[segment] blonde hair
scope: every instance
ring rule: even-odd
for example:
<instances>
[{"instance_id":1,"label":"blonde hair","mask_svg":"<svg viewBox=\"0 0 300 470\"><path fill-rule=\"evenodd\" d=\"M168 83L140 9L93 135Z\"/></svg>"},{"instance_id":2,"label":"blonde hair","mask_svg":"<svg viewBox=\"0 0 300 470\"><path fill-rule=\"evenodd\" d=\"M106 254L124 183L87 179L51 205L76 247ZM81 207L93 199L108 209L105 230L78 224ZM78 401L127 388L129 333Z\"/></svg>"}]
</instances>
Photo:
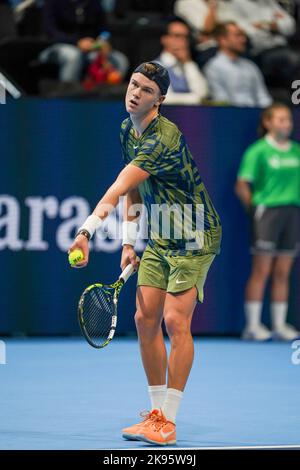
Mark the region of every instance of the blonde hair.
<instances>
[{"instance_id":1,"label":"blonde hair","mask_svg":"<svg viewBox=\"0 0 300 470\"><path fill-rule=\"evenodd\" d=\"M289 111L290 113L290 108L286 104L278 102L275 102L263 110L263 112L261 113L259 125L258 129L258 133L259 137L263 137L267 134L268 130L265 125L264 123L266 120L270 120L273 116L274 112L275 111L279 109L285 109Z\"/></svg>"}]
</instances>

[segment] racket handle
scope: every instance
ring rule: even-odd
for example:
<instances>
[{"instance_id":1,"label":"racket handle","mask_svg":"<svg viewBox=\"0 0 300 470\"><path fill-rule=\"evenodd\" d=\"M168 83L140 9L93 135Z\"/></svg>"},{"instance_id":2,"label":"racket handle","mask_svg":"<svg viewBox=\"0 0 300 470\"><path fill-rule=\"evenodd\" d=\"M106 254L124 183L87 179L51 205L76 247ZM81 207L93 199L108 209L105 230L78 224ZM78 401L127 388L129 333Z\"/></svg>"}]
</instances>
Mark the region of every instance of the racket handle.
<instances>
[{"instance_id":1,"label":"racket handle","mask_svg":"<svg viewBox=\"0 0 300 470\"><path fill-rule=\"evenodd\" d=\"M121 279L126 283L129 278L133 273L135 271L133 266L132 264L128 264L119 277L119 279ZM138 262L140 260L138 256L137 258Z\"/></svg>"}]
</instances>

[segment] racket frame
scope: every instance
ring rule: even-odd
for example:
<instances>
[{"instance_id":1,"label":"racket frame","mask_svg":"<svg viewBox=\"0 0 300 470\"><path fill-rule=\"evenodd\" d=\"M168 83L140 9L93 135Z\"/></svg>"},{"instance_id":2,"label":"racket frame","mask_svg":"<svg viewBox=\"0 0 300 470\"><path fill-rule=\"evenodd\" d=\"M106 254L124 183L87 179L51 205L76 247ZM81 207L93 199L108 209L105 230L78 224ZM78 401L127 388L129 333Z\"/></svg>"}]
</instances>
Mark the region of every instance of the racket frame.
<instances>
[{"instance_id":1,"label":"racket frame","mask_svg":"<svg viewBox=\"0 0 300 470\"><path fill-rule=\"evenodd\" d=\"M121 289L125 282L122 278L121 278L114 283L110 285L100 284L102 283L96 283L89 286L85 289L80 298L78 305L78 318L80 327L83 335L89 344L93 347L97 349L101 349L108 345L113 338L116 330L117 322L117 305L118 299ZM88 334L84 324L83 315L83 307L85 295L95 288L105 288L114 289L113 298L113 306L114 312L112 316L111 327L106 341L104 341L101 345L97 345L93 342Z\"/></svg>"},{"instance_id":2,"label":"racket frame","mask_svg":"<svg viewBox=\"0 0 300 470\"><path fill-rule=\"evenodd\" d=\"M80 327L83 335L89 344L93 347L97 349L101 349L108 345L113 338L116 330L117 322L117 308L118 298L122 287L127 281L134 271L134 267L130 264L128 264L120 275L118 280L112 284L108 285L100 283L95 283L87 287L82 294L79 301L78 306L78 318ZM89 292L94 288L103 288L114 289L113 300L114 314L112 315L111 328L106 341L105 341L100 345L96 345L91 339L87 332L84 324L83 315L83 307L85 296ZM139 257L136 258L140 261Z\"/></svg>"}]
</instances>

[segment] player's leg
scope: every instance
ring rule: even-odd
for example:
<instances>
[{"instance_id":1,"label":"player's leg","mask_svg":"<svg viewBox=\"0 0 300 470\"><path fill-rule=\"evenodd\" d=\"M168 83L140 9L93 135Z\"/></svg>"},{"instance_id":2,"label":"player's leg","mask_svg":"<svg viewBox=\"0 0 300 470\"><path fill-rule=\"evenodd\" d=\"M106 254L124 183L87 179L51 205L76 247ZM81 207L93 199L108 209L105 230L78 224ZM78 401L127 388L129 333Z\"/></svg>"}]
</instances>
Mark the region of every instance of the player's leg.
<instances>
[{"instance_id":1,"label":"player's leg","mask_svg":"<svg viewBox=\"0 0 300 470\"><path fill-rule=\"evenodd\" d=\"M243 333L243 339L264 340L270 339L271 333L261 322L263 300L266 283L271 274L273 259L272 255L264 254L255 254L252 259L252 266L251 273L246 286L245 299L245 303L244 307L245 311L246 323Z\"/></svg>"},{"instance_id":2,"label":"player's leg","mask_svg":"<svg viewBox=\"0 0 300 470\"><path fill-rule=\"evenodd\" d=\"M286 340L293 340L299 336L299 332L293 327L287 324L286 322L288 307L289 283L289 278L294 259L292 256L285 255L281 255L275 258L272 273L271 300L271 315L272 327L275 339Z\"/></svg>"},{"instance_id":3,"label":"player's leg","mask_svg":"<svg viewBox=\"0 0 300 470\"><path fill-rule=\"evenodd\" d=\"M171 350L168 365L168 387L165 401L160 412L156 417L157 418L141 431L140 439L146 442L162 445L174 444L176 440L176 417L180 404L185 386L192 366L194 355L194 346L191 331L191 323L194 310L197 300L203 302L203 287L210 266L215 256L211 254L203 256L189 257L180 256L176 257L167 257L170 268L170 274L164 306L164 319L167 331L171 344Z\"/></svg>"},{"instance_id":4,"label":"player's leg","mask_svg":"<svg viewBox=\"0 0 300 470\"><path fill-rule=\"evenodd\" d=\"M197 289L194 287L186 291L177 294L167 293L165 302L164 313L164 320L171 345L171 349L168 364L168 388L172 388L180 391L184 390L192 366L194 355L194 345L191 330L191 323L193 314L197 300Z\"/></svg>"},{"instance_id":5,"label":"player's leg","mask_svg":"<svg viewBox=\"0 0 300 470\"><path fill-rule=\"evenodd\" d=\"M142 422L137 425L132 426L123 430L123 437L130 439L137 439L142 426L148 425L156 416L157 408L161 407L164 401L167 387L166 382L167 354L161 326L163 315L163 308L166 292L167 282L164 262L158 254L148 246L143 254L138 273L138 286L136 300L137 311L136 309L135 319L143 365L147 378L149 384L148 388L151 404L151 412L147 414Z\"/></svg>"},{"instance_id":6,"label":"player's leg","mask_svg":"<svg viewBox=\"0 0 300 470\"><path fill-rule=\"evenodd\" d=\"M171 344L171 350L168 365L168 387L165 401L160 411L156 413L156 418L140 431L140 440L158 445L170 445L176 443L176 416L187 380L192 366L194 355L194 348L193 339L191 333L191 322L193 313L197 299L197 291L196 286L184 292L176 294L167 293L164 308L164 319L167 331Z\"/></svg>"},{"instance_id":7,"label":"player's leg","mask_svg":"<svg viewBox=\"0 0 300 470\"><path fill-rule=\"evenodd\" d=\"M164 402L167 388L166 383L167 353L165 345L161 326L163 315L163 307L166 293L165 290L148 286L139 286L137 290L136 303L137 311L136 309L135 319L143 365L147 378L149 384L148 388L151 404L151 412L141 415L144 419L139 423L122 430L122 434L125 439L134 440L138 440L142 427L148 425L156 416L156 412L152 411L161 407Z\"/></svg>"},{"instance_id":8,"label":"player's leg","mask_svg":"<svg viewBox=\"0 0 300 470\"><path fill-rule=\"evenodd\" d=\"M171 267L167 292L164 307L164 320L166 328L171 344L171 348L168 365L168 388L172 388L183 392L192 365L194 354L194 349L193 340L191 332L191 323L193 314L197 301L203 302L204 294L204 286L209 269L215 257L214 253L200 256L188 257L181 256L167 259Z\"/></svg>"},{"instance_id":9,"label":"player's leg","mask_svg":"<svg viewBox=\"0 0 300 470\"><path fill-rule=\"evenodd\" d=\"M156 250L148 245L143 254L138 273L138 286L136 300L137 310L135 316L135 320L143 364L148 381L148 385L152 387L166 385L167 355L162 332L161 326L163 315L163 309L166 293L169 271L168 265L162 256ZM151 402L153 401L150 392Z\"/></svg>"},{"instance_id":10,"label":"player's leg","mask_svg":"<svg viewBox=\"0 0 300 470\"><path fill-rule=\"evenodd\" d=\"M137 290L137 310L135 316L135 320L138 336L142 360L149 386L158 386L166 384L167 354L161 326L163 315L163 310L166 294L165 290L149 286L139 286Z\"/></svg>"}]
</instances>

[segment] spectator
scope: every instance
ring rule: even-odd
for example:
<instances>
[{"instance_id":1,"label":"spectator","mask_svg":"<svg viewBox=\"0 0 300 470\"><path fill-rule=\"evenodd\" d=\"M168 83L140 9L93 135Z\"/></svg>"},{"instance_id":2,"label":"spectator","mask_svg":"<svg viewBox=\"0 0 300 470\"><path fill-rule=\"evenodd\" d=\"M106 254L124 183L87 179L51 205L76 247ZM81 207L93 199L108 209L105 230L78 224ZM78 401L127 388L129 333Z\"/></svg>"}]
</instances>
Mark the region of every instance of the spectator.
<instances>
[{"instance_id":1,"label":"spectator","mask_svg":"<svg viewBox=\"0 0 300 470\"><path fill-rule=\"evenodd\" d=\"M111 85L114 84L120 84L122 80L122 76L109 60L111 49L106 42L99 44L99 50L96 56L89 66L87 72L87 74L83 82L83 87L87 90L92 90L98 87L98 85L107 84Z\"/></svg>"},{"instance_id":2,"label":"spectator","mask_svg":"<svg viewBox=\"0 0 300 470\"><path fill-rule=\"evenodd\" d=\"M16 34L16 27L14 18L13 14L13 10L10 4L9 0L0 0L0 40L14 37Z\"/></svg>"},{"instance_id":3,"label":"spectator","mask_svg":"<svg viewBox=\"0 0 300 470\"><path fill-rule=\"evenodd\" d=\"M262 113L262 137L248 148L245 153L239 170L236 191L243 204L251 216L252 228L252 271L247 284L245 305L246 325L243 335L244 339L253 340L265 340L270 339L271 333L261 322L262 308L265 288L268 278L272 277L271 288L271 319L273 334L276 339L285 340L293 340L299 336L299 332L286 322L288 306L289 278L293 263L299 247L300 177L300 144L289 139L293 125L291 112L287 106L275 103Z\"/></svg>"},{"instance_id":4,"label":"spectator","mask_svg":"<svg viewBox=\"0 0 300 470\"><path fill-rule=\"evenodd\" d=\"M215 32L219 45L219 50L216 56L208 61L204 69L210 88L211 96L213 100L238 106L266 107L271 103L272 99L265 85L263 77L257 66L250 60L241 57L246 49L246 36L240 27L233 22L229 22L218 26Z\"/></svg>"},{"instance_id":5,"label":"spectator","mask_svg":"<svg viewBox=\"0 0 300 470\"><path fill-rule=\"evenodd\" d=\"M57 43L45 50L40 54L39 59L42 63L53 62L59 64L59 76L60 80L65 82L78 81L81 79L83 69L86 61L91 62L98 53L93 51L97 47L99 34L106 29L105 22L105 15L100 3L98 0L85 0L84 2L79 0L45 0L43 12L45 33ZM128 61L125 55L118 51L111 50L108 59L117 70L124 76L128 68ZM106 47L111 47L107 43Z\"/></svg>"},{"instance_id":6,"label":"spectator","mask_svg":"<svg viewBox=\"0 0 300 470\"><path fill-rule=\"evenodd\" d=\"M220 23L224 23L228 21L235 21L234 9L232 7L232 0L177 0L174 7L175 14L183 19L188 23L194 34L197 54L195 59L201 68L210 58L214 56L217 51L217 42L213 34L215 27Z\"/></svg>"},{"instance_id":7,"label":"spectator","mask_svg":"<svg viewBox=\"0 0 300 470\"><path fill-rule=\"evenodd\" d=\"M157 14L162 18L165 18L173 13L173 8L174 0L147 0L146 2L143 0L117 0L115 4L114 12L117 17L122 18L127 16L134 12L136 14L142 14L147 15L148 13Z\"/></svg>"},{"instance_id":8,"label":"spectator","mask_svg":"<svg viewBox=\"0 0 300 470\"><path fill-rule=\"evenodd\" d=\"M232 8L232 1L218 0L176 0L174 8L175 14L182 18L187 22L194 32L201 34L201 33L208 34L212 33L217 24L228 21L233 20L234 16L234 12Z\"/></svg>"},{"instance_id":9,"label":"spectator","mask_svg":"<svg viewBox=\"0 0 300 470\"><path fill-rule=\"evenodd\" d=\"M252 56L258 64L266 78L272 83L275 76L277 82L284 86L289 86L292 80L299 78L300 66L300 53L290 48L288 44L288 38L292 36L296 30L296 23L294 18L274 0L233 0L237 18L236 22L242 27L250 40Z\"/></svg>"},{"instance_id":10,"label":"spectator","mask_svg":"<svg viewBox=\"0 0 300 470\"><path fill-rule=\"evenodd\" d=\"M197 65L191 58L190 45L190 29L186 23L179 19L175 18L170 21L166 26L165 31L161 37L162 52L156 60L164 66L168 70L170 78L170 87L164 104L199 104L203 98L207 97L208 91L206 80L200 71Z\"/></svg>"}]
</instances>

